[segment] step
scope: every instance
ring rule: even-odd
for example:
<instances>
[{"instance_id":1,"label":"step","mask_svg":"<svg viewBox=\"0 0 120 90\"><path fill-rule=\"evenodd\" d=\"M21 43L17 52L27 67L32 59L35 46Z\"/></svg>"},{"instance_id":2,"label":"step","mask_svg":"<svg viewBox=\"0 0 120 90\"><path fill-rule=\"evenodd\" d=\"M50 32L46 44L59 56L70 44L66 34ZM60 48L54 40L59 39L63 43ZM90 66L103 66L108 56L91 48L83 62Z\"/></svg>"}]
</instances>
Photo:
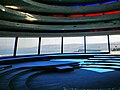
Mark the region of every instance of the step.
<instances>
[{"instance_id":1,"label":"step","mask_svg":"<svg viewBox=\"0 0 120 90\"><path fill-rule=\"evenodd\" d=\"M104 62L109 63L120 63L120 60L107 60Z\"/></svg>"},{"instance_id":2,"label":"step","mask_svg":"<svg viewBox=\"0 0 120 90\"><path fill-rule=\"evenodd\" d=\"M1 75L0 78L1 78L0 83L0 90L10 90L9 85L9 81L17 74L25 71L26 70L22 70L16 69L17 70L9 71L8 72Z\"/></svg>"},{"instance_id":3,"label":"step","mask_svg":"<svg viewBox=\"0 0 120 90\"><path fill-rule=\"evenodd\" d=\"M59 66L55 68L59 71L70 71L75 69L71 66Z\"/></svg>"},{"instance_id":4,"label":"step","mask_svg":"<svg viewBox=\"0 0 120 90\"><path fill-rule=\"evenodd\" d=\"M85 63L80 65L99 65L112 66L120 66L120 63L94 63L96 64L89 63Z\"/></svg>"},{"instance_id":5,"label":"step","mask_svg":"<svg viewBox=\"0 0 120 90\"><path fill-rule=\"evenodd\" d=\"M29 77L34 74L38 72L37 71L33 71L29 70L28 71L22 72L16 75L10 80L9 85L11 89L12 90L23 90L21 89L25 90L29 90L29 89L26 85L26 81L28 78Z\"/></svg>"},{"instance_id":6,"label":"step","mask_svg":"<svg viewBox=\"0 0 120 90\"><path fill-rule=\"evenodd\" d=\"M120 58L88 58L88 60L120 60Z\"/></svg>"},{"instance_id":7,"label":"step","mask_svg":"<svg viewBox=\"0 0 120 90\"><path fill-rule=\"evenodd\" d=\"M110 56L94 56L94 58L120 58L120 56L112 56L108 55Z\"/></svg>"},{"instance_id":8,"label":"step","mask_svg":"<svg viewBox=\"0 0 120 90\"><path fill-rule=\"evenodd\" d=\"M4 70L0 71L0 76L5 75L10 72L14 72L18 70L22 70L24 68L20 68L10 67L12 68L8 68Z\"/></svg>"},{"instance_id":9,"label":"step","mask_svg":"<svg viewBox=\"0 0 120 90\"><path fill-rule=\"evenodd\" d=\"M0 65L0 71L3 70L8 69L6 68L11 68L13 66L11 65Z\"/></svg>"},{"instance_id":10,"label":"step","mask_svg":"<svg viewBox=\"0 0 120 90\"><path fill-rule=\"evenodd\" d=\"M40 61L38 62L29 62L17 64L14 65L14 67L16 67L21 68L19 67L26 68L41 68L44 67L42 68L47 67L45 68L50 67L63 66L68 65L73 65L78 63L80 62L66 61Z\"/></svg>"},{"instance_id":11,"label":"step","mask_svg":"<svg viewBox=\"0 0 120 90\"><path fill-rule=\"evenodd\" d=\"M105 60L86 60L83 62L94 62L92 63L97 62L105 62Z\"/></svg>"},{"instance_id":12,"label":"step","mask_svg":"<svg viewBox=\"0 0 120 90\"><path fill-rule=\"evenodd\" d=\"M48 72L49 74L49 72L45 70L41 70L37 72L30 75L29 74L29 78L28 76L25 83L26 85L29 89L29 90L33 90L32 87L33 83L32 85L31 79L34 79L36 76L44 74ZM43 89L38 89L41 90Z\"/></svg>"},{"instance_id":13,"label":"step","mask_svg":"<svg viewBox=\"0 0 120 90\"><path fill-rule=\"evenodd\" d=\"M111 69L120 70L120 66L111 66L99 65L83 65L79 67L82 68L100 68L107 69Z\"/></svg>"}]
</instances>

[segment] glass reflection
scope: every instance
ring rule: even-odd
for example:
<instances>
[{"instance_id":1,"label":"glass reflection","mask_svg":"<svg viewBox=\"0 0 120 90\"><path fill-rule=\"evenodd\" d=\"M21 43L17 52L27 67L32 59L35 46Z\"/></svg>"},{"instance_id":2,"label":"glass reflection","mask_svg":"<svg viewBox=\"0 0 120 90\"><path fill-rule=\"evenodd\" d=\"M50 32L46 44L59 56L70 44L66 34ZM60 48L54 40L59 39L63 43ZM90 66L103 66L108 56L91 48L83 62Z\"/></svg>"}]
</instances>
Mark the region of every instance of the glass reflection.
<instances>
[{"instance_id":1,"label":"glass reflection","mask_svg":"<svg viewBox=\"0 0 120 90\"><path fill-rule=\"evenodd\" d=\"M87 48L86 52L88 53L101 52L108 52L108 40L107 36L87 36L86 39L86 48Z\"/></svg>"},{"instance_id":2,"label":"glass reflection","mask_svg":"<svg viewBox=\"0 0 120 90\"><path fill-rule=\"evenodd\" d=\"M84 38L82 37L64 37L63 40L64 49L63 50L64 53L83 53L84 51Z\"/></svg>"},{"instance_id":3,"label":"glass reflection","mask_svg":"<svg viewBox=\"0 0 120 90\"><path fill-rule=\"evenodd\" d=\"M41 49L40 54L46 54L57 53L61 53L61 37L52 37L54 38L44 37L46 38L41 38Z\"/></svg>"},{"instance_id":4,"label":"glass reflection","mask_svg":"<svg viewBox=\"0 0 120 90\"><path fill-rule=\"evenodd\" d=\"M14 51L14 48L15 38L7 37L0 37L0 56L12 56Z\"/></svg>"},{"instance_id":5,"label":"glass reflection","mask_svg":"<svg viewBox=\"0 0 120 90\"><path fill-rule=\"evenodd\" d=\"M38 45L39 39L37 38L18 38L18 44L17 51L17 55L24 55L33 54L37 54L38 52Z\"/></svg>"}]
</instances>

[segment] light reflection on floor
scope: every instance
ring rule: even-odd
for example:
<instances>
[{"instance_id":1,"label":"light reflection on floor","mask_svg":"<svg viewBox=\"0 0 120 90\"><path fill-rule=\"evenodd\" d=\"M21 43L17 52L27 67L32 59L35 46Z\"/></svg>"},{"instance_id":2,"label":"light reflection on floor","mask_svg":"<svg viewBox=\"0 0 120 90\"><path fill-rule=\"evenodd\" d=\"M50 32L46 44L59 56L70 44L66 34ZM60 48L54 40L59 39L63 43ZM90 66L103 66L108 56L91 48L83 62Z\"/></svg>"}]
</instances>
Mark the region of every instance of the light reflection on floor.
<instances>
[{"instance_id":1,"label":"light reflection on floor","mask_svg":"<svg viewBox=\"0 0 120 90\"><path fill-rule=\"evenodd\" d=\"M82 69L89 70L101 73L113 71L116 71L114 69L110 69L98 68L80 68ZM90 62L83 62L87 60L88 59L54 59L57 61L68 61L81 62L79 63L80 65L86 63L92 63ZM117 68L116 65L115 68ZM107 67L109 66L104 66ZM113 67L115 66L110 66ZM100 66L99 64L98 66ZM54 61L54 60L53 59L53 61ZM97 66L96 65L96 67L97 67ZM101 67L102 67L102 66L101 65Z\"/></svg>"},{"instance_id":2,"label":"light reflection on floor","mask_svg":"<svg viewBox=\"0 0 120 90\"><path fill-rule=\"evenodd\" d=\"M114 71L113 69L108 69L96 68L83 68L81 69L89 70L101 73L107 72Z\"/></svg>"}]
</instances>

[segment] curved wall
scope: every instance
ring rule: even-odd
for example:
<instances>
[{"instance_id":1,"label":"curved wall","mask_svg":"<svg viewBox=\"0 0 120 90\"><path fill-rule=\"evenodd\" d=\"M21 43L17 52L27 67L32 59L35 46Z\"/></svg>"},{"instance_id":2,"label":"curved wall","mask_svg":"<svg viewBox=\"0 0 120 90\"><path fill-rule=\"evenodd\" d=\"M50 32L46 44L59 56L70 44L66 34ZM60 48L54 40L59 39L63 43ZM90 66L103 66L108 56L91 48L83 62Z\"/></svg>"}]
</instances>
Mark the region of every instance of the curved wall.
<instances>
[{"instance_id":1,"label":"curved wall","mask_svg":"<svg viewBox=\"0 0 120 90\"><path fill-rule=\"evenodd\" d=\"M5 0L1 0L0 3L1 3L0 8L0 32L0 36L10 36L14 37L19 36L30 37L28 36L35 37L47 37L45 36L51 37L70 36L97 35L116 34L118 34L120 29L120 4L119 6L120 2L119 0L105 0L100 1L96 0L88 1L79 0L71 1L66 1L62 0L60 3L64 5L53 5L50 3L55 2L58 4L59 1L54 0L50 1L46 0L44 1L26 0L10 0L12 1ZM64 6L66 3L71 4L71 3L76 4L74 3L78 4L79 3L78 7L74 7L74 5Z\"/></svg>"}]
</instances>

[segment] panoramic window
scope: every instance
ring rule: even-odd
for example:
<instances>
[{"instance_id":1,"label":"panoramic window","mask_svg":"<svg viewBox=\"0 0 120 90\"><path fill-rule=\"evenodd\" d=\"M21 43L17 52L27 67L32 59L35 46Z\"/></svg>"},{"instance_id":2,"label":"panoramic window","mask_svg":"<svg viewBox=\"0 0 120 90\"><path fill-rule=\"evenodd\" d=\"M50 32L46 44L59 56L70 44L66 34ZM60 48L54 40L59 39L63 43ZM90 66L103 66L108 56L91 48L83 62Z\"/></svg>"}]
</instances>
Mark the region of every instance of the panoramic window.
<instances>
[{"instance_id":1,"label":"panoramic window","mask_svg":"<svg viewBox=\"0 0 120 90\"><path fill-rule=\"evenodd\" d=\"M41 38L41 45L40 54L46 54L57 53L61 53L61 37L51 37L53 38L43 37L45 38Z\"/></svg>"},{"instance_id":2,"label":"panoramic window","mask_svg":"<svg viewBox=\"0 0 120 90\"><path fill-rule=\"evenodd\" d=\"M27 55L34 54L38 54L38 45L39 39L37 38L18 38L17 52L17 55Z\"/></svg>"},{"instance_id":3,"label":"panoramic window","mask_svg":"<svg viewBox=\"0 0 120 90\"><path fill-rule=\"evenodd\" d=\"M15 38L5 37L0 37L0 56L13 56L14 48Z\"/></svg>"},{"instance_id":4,"label":"panoramic window","mask_svg":"<svg viewBox=\"0 0 120 90\"><path fill-rule=\"evenodd\" d=\"M64 37L63 40L63 52L66 53L84 53L84 37Z\"/></svg>"},{"instance_id":5,"label":"panoramic window","mask_svg":"<svg viewBox=\"0 0 120 90\"><path fill-rule=\"evenodd\" d=\"M120 35L110 35L110 46L111 52L110 50L111 54L120 54L120 38L119 40L120 36Z\"/></svg>"},{"instance_id":6,"label":"panoramic window","mask_svg":"<svg viewBox=\"0 0 120 90\"><path fill-rule=\"evenodd\" d=\"M108 52L108 40L107 36L87 36L86 39L86 52L88 53L101 52Z\"/></svg>"}]
</instances>

